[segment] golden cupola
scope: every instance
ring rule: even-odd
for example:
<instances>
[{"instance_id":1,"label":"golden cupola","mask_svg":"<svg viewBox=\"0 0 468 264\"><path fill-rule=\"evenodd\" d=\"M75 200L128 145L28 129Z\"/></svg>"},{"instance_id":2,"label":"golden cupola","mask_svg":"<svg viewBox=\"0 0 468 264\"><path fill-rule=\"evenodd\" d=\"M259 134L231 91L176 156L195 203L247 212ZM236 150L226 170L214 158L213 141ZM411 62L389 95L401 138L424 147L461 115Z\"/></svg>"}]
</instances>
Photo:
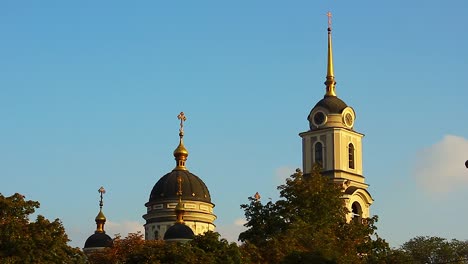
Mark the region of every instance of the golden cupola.
<instances>
[{"instance_id":1,"label":"golden cupola","mask_svg":"<svg viewBox=\"0 0 468 264\"><path fill-rule=\"evenodd\" d=\"M175 149L173 154L175 158L176 162L176 166L174 170L187 170L185 166L185 163L189 154L187 149L185 147L183 141L184 132L183 129L183 124L186 120L186 116L182 111L178 116L179 121L180 119L179 140L179 144L177 148Z\"/></svg>"},{"instance_id":2,"label":"golden cupola","mask_svg":"<svg viewBox=\"0 0 468 264\"><path fill-rule=\"evenodd\" d=\"M96 225L96 229L93 235L92 235L86 240L84 248L85 253L90 252L104 248L112 246L113 243L111 238L105 233L104 226L106 221L106 217L102 211L103 203L103 195L106 191L102 186L98 191L100 194L100 200L99 204L100 208L99 212L95 219Z\"/></svg>"}]
</instances>

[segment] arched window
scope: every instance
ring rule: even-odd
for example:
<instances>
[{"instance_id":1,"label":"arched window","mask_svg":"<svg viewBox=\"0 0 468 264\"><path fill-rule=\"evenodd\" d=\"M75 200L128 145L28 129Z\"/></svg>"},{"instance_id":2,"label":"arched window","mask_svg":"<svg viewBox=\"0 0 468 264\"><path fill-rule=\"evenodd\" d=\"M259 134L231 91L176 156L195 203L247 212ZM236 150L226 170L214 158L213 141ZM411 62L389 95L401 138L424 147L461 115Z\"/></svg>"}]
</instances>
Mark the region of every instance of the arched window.
<instances>
[{"instance_id":1,"label":"arched window","mask_svg":"<svg viewBox=\"0 0 468 264\"><path fill-rule=\"evenodd\" d=\"M349 167L350 169L354 169L355 167L355 149L353 144L351 143L349 143L348 147L349 155L348 153L349 163Z\"/></svg>"},{"instance_id":2,"label":"arched window","mask_svg":"<svg viewBox=\"0 0 468 264\"><path fill-rule=\"evenodd\" d=\"M316 142L314 148L314 161L317 165L318 164L323 167L323 146L321 142Z\"/></svg>"},{"instance_id":3,"label":"arched window","mask_svg":"<svg viewBox=\"0 0 468 264\"><path fill-rule=\"evenodd\" d=\"M361 206L358 202L354 202L352 205L352 220L357 223L361 223L362 221L362 210Z\"/></svg>"}]
</instances>

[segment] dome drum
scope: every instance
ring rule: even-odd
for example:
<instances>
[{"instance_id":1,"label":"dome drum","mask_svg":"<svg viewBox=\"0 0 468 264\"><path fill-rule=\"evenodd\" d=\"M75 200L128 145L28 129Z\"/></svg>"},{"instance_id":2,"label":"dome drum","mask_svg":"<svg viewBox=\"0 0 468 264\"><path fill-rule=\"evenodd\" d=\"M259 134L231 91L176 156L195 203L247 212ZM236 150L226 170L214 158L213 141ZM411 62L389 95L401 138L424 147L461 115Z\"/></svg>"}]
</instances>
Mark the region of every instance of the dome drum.
<instances>
[{"instance_id":1,"label":"dome drum","mask_svg":"<svg viewBox=\"0 0 468 264\"><path fill-rule=\"evenodd\" d=\"M184 217L185 221L203 222L210 223L214 222L215 219L216 221L216 216L211 213L202 213L195 211L187 211L185 216ZM146 223L152 223L162 221L167 221L169 220L173 222L176 217L176 214L167 212L165 213L160 212L157 214L148 214L144 215L144 219L146 220Z\"/></svg>"},{"instance_id":2,"label":"dome drum","mask_svg":"<svg viewBox=\"0 0 468 264\"><path fill-rule=\"evenodd\" d=\"M213 213L213 206L212 204L200 203L200 206L195 206L194 208L188 209L188 207L184 207L185 212L189 212L192 214L208 215L212 215ZM174 215L174 210L173 203L172 201L166 205L172 205L170 206L166 206L166 208L162 209L160 209L148 210L146 215L149 216L153 216L151 215L158 216L164 215L166 214L170 215ZM205 207L209 208L207 209L199 209Z\"/></svg>"},{"instance_id":3,"label":"dome drum","mask_svg":"<svg viewBox=\"0 0 468 264\"><path fill-rule=\"evenodd\" d=\"M332 108L317 104L311 111L307 118L309 122L310 130L317 130L327 128L342 128L353 129L355 117L355 113L352 107L346 106L346 104L344 108ZM338 111L337 109L342 109Z\"/></svg>"}]
</instances>

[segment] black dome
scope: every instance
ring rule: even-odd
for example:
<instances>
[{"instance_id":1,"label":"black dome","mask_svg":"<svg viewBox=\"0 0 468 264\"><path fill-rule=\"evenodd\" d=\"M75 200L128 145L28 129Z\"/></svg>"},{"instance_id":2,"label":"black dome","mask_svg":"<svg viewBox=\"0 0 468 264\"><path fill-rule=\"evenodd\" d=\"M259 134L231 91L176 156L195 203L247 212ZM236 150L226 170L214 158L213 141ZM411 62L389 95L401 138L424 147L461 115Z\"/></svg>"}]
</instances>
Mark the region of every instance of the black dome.
<instances>
[{"instance_id":1,"label":"black dome","mask_svg":"<svg viewBox=\"0 0 468 264\"><path fill-rule=\"evenodd\" d=\"M326 96L316 104L314 108L319 107L319 106L324 108L328 110L331 114L341 114L343 110L347 107L347 104L336 96Z\"/></svg>"},{"instance_id":2,"label":"black dome","mask_svg":"<svg viewBox=\"0 0 468 264\"><path fill-rule=\"evenodd\" d=\"M164 240L177 239L193 239L195 235L192 229L184 224L180 223L176 223L170 227L166 232L164 236Z\"/></svg>"},{"instance_id":3,"label":"black dome","mask_svg":"<svg viewBox=\"0 0 468 264\"><path fill-rule=\"evenodd\" d=\"M177 179L180 174L182 181L182 200L202 201L204 202L211 203L211 198L208 189L203 181L197 176L191 173L187 170L174 170L169 173L163 176L154 186L151 192L149 200L150 203L168 199L177 200L180 198L177 195L178 188L178 184Z\"/></svg>"},{"instance_id":4,"label":"black dome","mask_svg":"<svg viewBox=\"0 0 468 264\"><path fill-rule=\"evenodd\" d=\"M111 247L113 243L111 237L104 233L97 232L92 235L86 240L84 248L104 247Z\"/></svg>"}]
</instances>

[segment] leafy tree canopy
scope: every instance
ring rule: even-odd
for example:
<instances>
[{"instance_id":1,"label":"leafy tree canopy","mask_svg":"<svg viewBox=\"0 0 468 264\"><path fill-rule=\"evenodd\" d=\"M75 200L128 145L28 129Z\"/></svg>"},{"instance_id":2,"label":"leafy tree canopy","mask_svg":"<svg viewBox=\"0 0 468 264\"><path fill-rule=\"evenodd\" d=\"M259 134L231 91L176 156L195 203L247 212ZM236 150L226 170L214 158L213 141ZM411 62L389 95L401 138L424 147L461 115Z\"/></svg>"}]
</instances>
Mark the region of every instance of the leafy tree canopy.
<instances>
[{"instance_id":1,"label":"leafy tree canopy","mask_svg":"<svg viewBox=\"0 0 468 264\"><path fill-rule=\"evenodd\" d=\"M242 263L240 252L236 243L228 243L225 239L221 239L218 233L210 231L202 235L198 235L191 241L187 243L181 243L167 242L159 240L144 240L142 233L130 234L125 238L118 236L114 239L113 247L93 254L89 256L89 262L102 264L111 263L133 264L148 263L154 264L163 263L197 264L200 263L220 263L233 264Z\"/></svg>"},{"instance_id":2,"label":"leafy tree canopy","mask_svg":"<svg viewBox=\"0 0 468 264\"><path fill-rule=\"evenodd\" d=\"M429 236L418 236L411 239L405 243L399 248L392 251L393 252L386 257L387 263L406 263L423 264L452 263L468 263L468 241L461 241L454 239L450 241L446 240L445 238Z\"/></svg>"},{"instance_id":3,"label":"leafy tree canopy","mask_svg":"<svg viewBox=\"0 0 468 264\"><path fill-rule=\"evenodd\" d=\"M243 251L253 263L361 263L375 259L389 251L388 244L375 233L377 217L366 219L366 224L351 222L347 224L346 219L347 210L342 199L343 192L342 187L332 183L330 179L321 175L318 167L311 175L305 176L299 170L278 187L280 194L280 199L275 202L270 201L265 204L254 198L249 198L249 204L240 205L244 210L247 221L245 225L248 229L239 235L239 240L244 243L241 247Z\"/></svg>"},{"instance_id":4,"label":"leafy tree canopy","mask_svg":"<svg viewBox=\"0 0 468 264\"><path fill-rule=\"evenodd\" d=\"M36 201L25 200L23 195L17 193L7 198L0 193L0 263L84 263L85 259L83 253L77 248L73 248L67 245L68 239L63 226L58 218L51 222L41 215L37 216L36 221L30 223L29 216L41 205Z\"/></svg>"}]
</instances>

